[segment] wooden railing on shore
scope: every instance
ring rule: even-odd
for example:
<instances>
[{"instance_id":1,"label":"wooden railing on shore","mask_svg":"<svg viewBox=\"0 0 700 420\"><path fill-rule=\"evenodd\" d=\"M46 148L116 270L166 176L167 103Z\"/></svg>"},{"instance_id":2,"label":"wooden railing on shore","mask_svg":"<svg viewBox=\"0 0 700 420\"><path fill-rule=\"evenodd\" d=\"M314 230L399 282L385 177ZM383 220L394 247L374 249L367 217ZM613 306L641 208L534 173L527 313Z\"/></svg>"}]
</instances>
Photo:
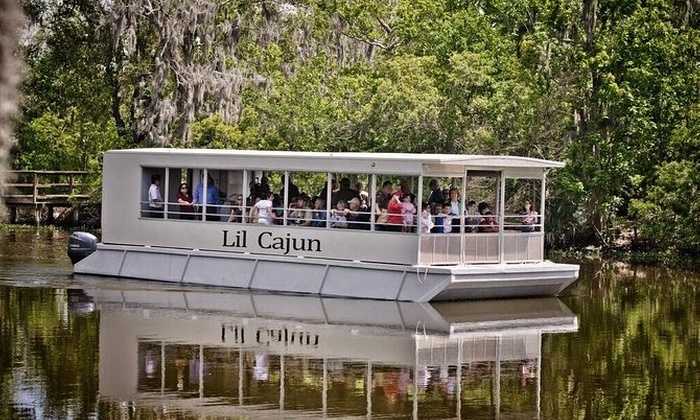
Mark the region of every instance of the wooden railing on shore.
<instances>
[{"instance_id":1,"label":"wooden railing on shore","mask_svg":"<svg viewBox=\"0 0 700 420\"><path fill-rule=\"evenodd\" d=\"M38 226L41 222L44 209L48 210L47 218L50 223L54 220L53 208L62 207L71 209L73 218L77 221L78 215L76 205L88 200L90 196L87 191L88 186L84 181L90 173L86 171L75 171L18 170L3 172L3 180L0 191L4 205L10 210L10 223L17 223L17 209L22 208L34 208L34 220Z\"/></svg>"}]
</instances>

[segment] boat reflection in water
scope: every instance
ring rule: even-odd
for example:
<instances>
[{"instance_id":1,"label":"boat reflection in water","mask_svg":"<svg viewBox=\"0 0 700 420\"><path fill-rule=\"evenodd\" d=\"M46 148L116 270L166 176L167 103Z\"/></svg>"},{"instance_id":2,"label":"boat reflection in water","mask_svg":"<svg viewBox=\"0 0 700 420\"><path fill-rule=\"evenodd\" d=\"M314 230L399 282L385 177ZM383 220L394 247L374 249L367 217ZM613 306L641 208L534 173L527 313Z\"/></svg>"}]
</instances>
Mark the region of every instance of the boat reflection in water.
<instances>
[{"instance_id":1,"label":"boat reflection in water","mask_svg":"<svg viewBox=\"0 0 700 420\"><path fill-rule=\"evenodd\" d=\"M103 288L104 281L99 288L84 290L100 312L100 395L103 401L119 402L119 406L218 417L273 418L371 417L394 418L491 418L510 414L539 416L540 408L542 334L577 331L577 317L556 297L518 300L424 303L338 299L184 289Z\"/></svg>"}]
</instances>

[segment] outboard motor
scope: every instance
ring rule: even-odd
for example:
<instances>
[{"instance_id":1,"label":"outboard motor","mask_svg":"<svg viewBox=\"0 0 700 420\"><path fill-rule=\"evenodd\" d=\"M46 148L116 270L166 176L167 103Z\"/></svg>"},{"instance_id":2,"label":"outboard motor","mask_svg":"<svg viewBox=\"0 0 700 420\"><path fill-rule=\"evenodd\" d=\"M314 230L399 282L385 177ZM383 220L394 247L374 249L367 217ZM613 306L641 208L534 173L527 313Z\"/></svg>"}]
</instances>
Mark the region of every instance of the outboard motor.
<instances>
[{"instance_id":1,"label":"outboard motor","mask_svg":"<svg viewBox=\"0 0 700 420\"><path fill-rule=\"evenodd\" d=\"M87 232L73 232L69 238L68 255L72 263L75 264L97 250L97 237Z\"/></svg>"}]
</instances>

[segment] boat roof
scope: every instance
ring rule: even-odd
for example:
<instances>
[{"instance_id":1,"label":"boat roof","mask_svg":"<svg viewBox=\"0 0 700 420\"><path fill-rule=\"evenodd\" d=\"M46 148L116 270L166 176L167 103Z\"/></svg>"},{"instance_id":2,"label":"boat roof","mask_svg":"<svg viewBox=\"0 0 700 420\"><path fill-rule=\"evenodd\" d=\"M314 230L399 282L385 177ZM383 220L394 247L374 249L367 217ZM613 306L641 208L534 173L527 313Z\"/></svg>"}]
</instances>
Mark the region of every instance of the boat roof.
<instances>
[{"instance_id":1,"label":"boat roof","mask_svg":"<svg viewBox=\"0 0 700 420\"><path fill-rule=\"evenodd\" d=\"M332 161L336 164L346 161L347 163L358 162L378 162L416 164L432 166L441 165L486 168L537 168L541 169L552 168L561 168L565 166L563 162L520 156L486 155L451 154L382 153L358 152L317 152L295 151L243 150L217 149L144 148L143 148L139 149L114 150L106 152L110 154L115 153L137 154L141 155L181 157L187 156L203 158L210 157L214 158L229 157L243 158L253 160L258 159L263 160L273 158L291 162L298 161L304 162L315 161Z\"/></svg>"}]
</instances>

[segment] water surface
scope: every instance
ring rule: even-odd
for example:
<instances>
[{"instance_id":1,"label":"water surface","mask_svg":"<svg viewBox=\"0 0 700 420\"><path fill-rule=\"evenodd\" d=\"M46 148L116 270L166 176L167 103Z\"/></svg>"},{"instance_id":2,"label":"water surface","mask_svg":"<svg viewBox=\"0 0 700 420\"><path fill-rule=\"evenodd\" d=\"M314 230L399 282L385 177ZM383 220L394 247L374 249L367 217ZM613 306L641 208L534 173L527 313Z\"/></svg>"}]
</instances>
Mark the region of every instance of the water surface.
<instances>
[{"instance_id":1,"label":"water surface","mask_svg":"<svg viewBox=\"0 0 700 420\"><path fill-rule=\"evenodd\" d=\"M579 280L559 298L419 305L405 303L276 296L205 289L184 289L102 279L73 279L66 254L67 232L29 229L0 234L0 418L62 419L69 418L133 419L172 418L363 418L566 419L632 418L700 419L700 336L699 275L661 269L635 269L622 264L584 263Z\"/></svg>"}]
</instances>

